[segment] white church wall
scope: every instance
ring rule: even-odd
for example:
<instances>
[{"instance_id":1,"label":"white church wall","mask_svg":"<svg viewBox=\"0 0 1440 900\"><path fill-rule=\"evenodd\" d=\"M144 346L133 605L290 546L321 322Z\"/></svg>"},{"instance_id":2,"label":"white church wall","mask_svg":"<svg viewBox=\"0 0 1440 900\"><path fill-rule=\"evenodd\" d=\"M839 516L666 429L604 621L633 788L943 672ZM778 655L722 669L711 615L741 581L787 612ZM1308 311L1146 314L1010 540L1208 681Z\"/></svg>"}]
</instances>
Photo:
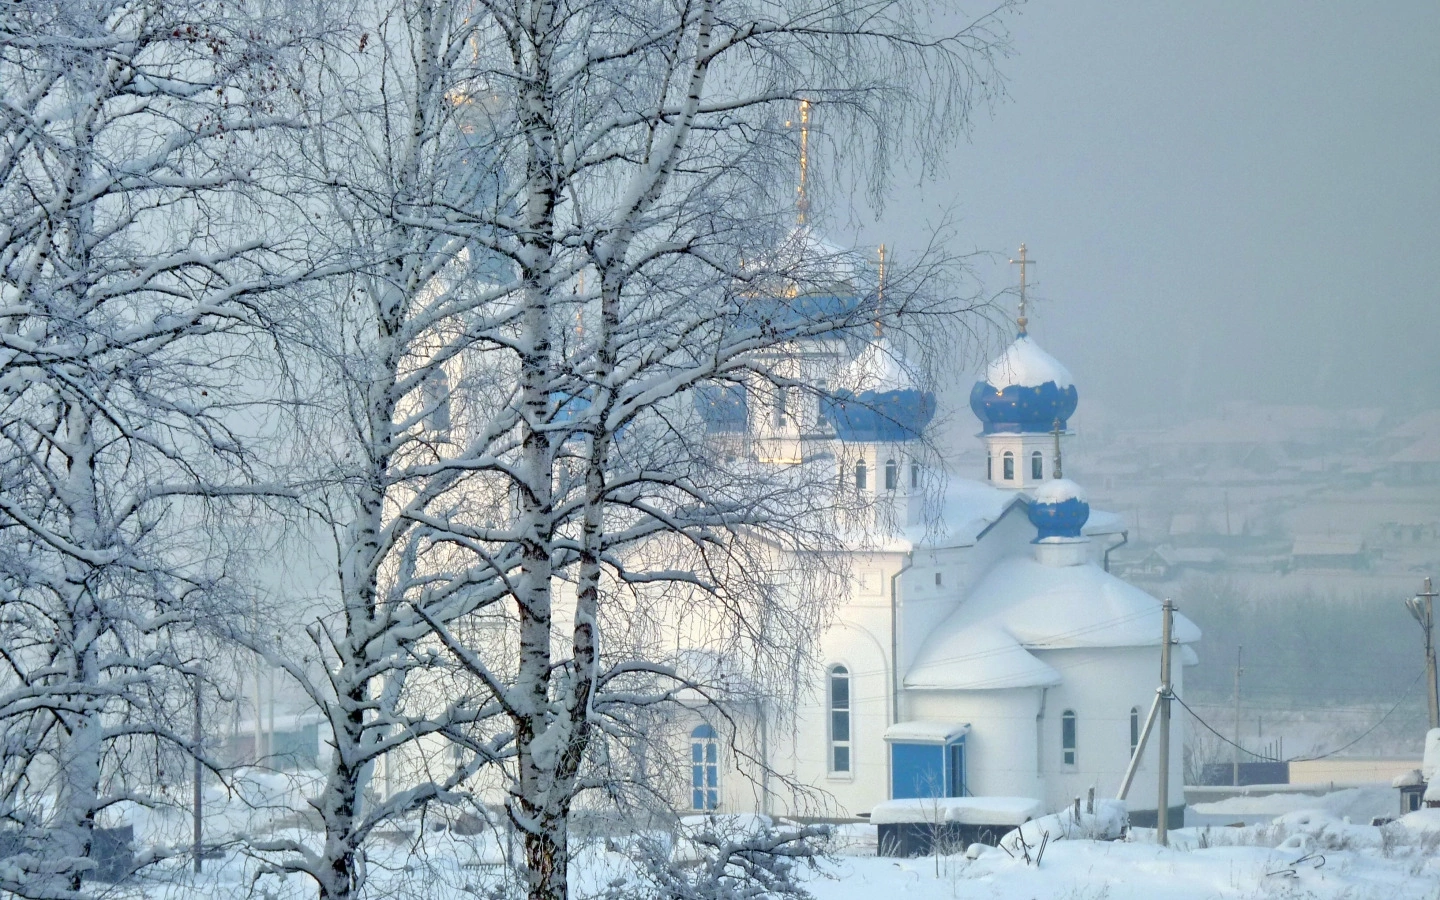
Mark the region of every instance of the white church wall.
<instances>
[{"instance_id":1,"label":"white church wall","mask_svg":"<svg viewBox=\"0 0 1440 900\"><path fill-rule=\"evenodd\" d=\"M1043 736L1042 757L1048 790L1043 800L1051 811L1065 805L1095 786L1097 797L1115 797L1130 757L1130 709L1138 710L1141 726L1152 704L1159 678L1159 646L1151 647L1083 649L1035 651L1036 656L1059 671L1065 682L1049 689ZM1157 742L1153 733L1128 797L1131 809L1154 809L1157 800ZM1183 710L1176 706L1172 718L1170 796L1172 805L1183 804ZM1067 709L1076 713L1076 764L1068 767L1063 761L1062 716ZM1177 694L1182 686L1182 666L1173 669Z\"/></svg>"},{"instance_id":2,"label":"white church wall","mask_svg":"<svg viewBox=\"0 0 1440 900\"><path fill-rule=\"evenodd\" d=\"M832 808L830 814L848 816L868 809L887 798L888 758L882 734L891 721L892 689L889 672L890 605L888 593L890 578L901 566L901 554L868 554L856 560L856 569L867 571L882 590L872 593L857 593L837 611L837 618L821 638L821 662L807 679L808 684L793 717L794 740L789 743L794 773L799 782L827 794ZM831 732L828 675L836 664L844 666L850 678L850 772L833 772L829 756ZM776 758L775 764L778 769L788 761Z\"/></svg>"},{"instance_id":3,"label":"white church wall","mask_svg":"<svg viewBox=\"0 0 1440 900\"><path fill-rule=\"evenodd\" d=\"M1030 552L1029 543L1036 533L1021 507L1011 508L974 546L916 550L914 566L900 578L901 586L899 618L900 645L898 655L902 675L908 670L931 633L956 608L970 588L1001 558ZM937 590L933 578L938 570L942 576L942 583ZM909 716L902 697L901 718Z\"/></svg>"},{"instance_id":4,"label":"white church wall","mask_svg":"<svg viewBox=\"0 0 1440 900\"><path fill-rule=\"evenodd\" d=\"M978 796L1013 796L1043 799L1045 794L1043 780L1037 770L1035 717L1039 710L1040 692L1033 687L990 691L910 691L910 704L917 720L970 724L970 730L965 739L966 751L967 786L970 794Z\"/></svg>"}]
</instances>

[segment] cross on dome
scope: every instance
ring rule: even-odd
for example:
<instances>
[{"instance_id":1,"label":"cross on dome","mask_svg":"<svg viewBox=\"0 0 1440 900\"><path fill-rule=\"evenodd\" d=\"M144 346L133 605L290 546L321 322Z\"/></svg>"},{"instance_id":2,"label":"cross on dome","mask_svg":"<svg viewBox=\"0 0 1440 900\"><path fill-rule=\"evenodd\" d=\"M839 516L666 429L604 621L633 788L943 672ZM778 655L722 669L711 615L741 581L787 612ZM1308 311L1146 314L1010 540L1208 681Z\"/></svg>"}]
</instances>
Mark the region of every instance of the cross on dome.
<instances>
[{"instance_id":1,"label":"cross on dome","mask_svg":"<svg viewBox=\"0 0 1440 900\"><path fill-rule=\"evenodd\" d=\"M1017 323L1021 335L1025 335L1028 322L1026 315L1026 301L1027 266L1038 264L1038 261L1027 258L1027 246L1023 242L1018 249L1018 258L1008 260L1012 264L1020 266L1019 303L1019 312Z\"/></svg>"}]
</instances>

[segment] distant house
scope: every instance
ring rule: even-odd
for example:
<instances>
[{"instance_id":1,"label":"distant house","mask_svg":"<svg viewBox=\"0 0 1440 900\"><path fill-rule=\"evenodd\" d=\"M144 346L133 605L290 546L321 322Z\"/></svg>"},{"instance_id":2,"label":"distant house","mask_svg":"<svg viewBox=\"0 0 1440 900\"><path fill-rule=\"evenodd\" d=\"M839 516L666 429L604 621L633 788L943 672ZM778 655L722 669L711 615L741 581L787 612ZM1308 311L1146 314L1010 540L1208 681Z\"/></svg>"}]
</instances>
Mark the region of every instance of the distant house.
<instances>
[{"instance_id":1,"label":"distant house","mask_svg":"<svg viewBox=\"0 0 1440 900\"><path fill-rule=\"evenodd\" d=\"M1357 535L1326 535L1322 536L1300 536L1295 539L1291 554L1292 567L1298 569L1338 569L1359 570L1369 567L1369 555L1363 538Z\"/></svg>"},{"instance_id":2,"label":"distant house","mask_svg":"<svg viewBox=\"0 0 1440 900\"><path fill-rule=\"evenodd\" d=\"M1126 574L1135 577L1163 580L1176 577L1184 570L1211 572L1222 570L1225 564L1224 554L1218 549L1205 547L1179 548L1169 545L1162 545L1153 549L1142 559L1126 568Z\"/></svg>"}]
</instances>

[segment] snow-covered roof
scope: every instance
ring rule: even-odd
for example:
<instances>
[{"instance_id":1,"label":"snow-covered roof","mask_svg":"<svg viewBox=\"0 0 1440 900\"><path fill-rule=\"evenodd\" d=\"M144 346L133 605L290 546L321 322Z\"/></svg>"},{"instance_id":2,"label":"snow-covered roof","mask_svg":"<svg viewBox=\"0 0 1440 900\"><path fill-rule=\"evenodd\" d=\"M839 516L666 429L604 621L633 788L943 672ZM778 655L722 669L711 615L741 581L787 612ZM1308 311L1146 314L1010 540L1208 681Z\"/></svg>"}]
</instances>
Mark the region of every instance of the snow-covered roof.
<instances>
[{"instance_id":1,"label":"snow-covered roof","mask_svg":"<svg viewBox=\"0 0 1440 900\"><path fill-rule=\"evenodd\" d=\"M1043 808L1038 800L1024 797L967 797L963 798L920 798L886 801L873 808L870 819L873 825L889 824L954 822L962 824L1018 826L1040 814Z\"/></svg>"},{"instance_id":2,"label":"snow-covered roof","mask_svg":"<svg viewBox=\"0 0 1440 900\"><path fill-rule=\"evenodd\" d=\"M970 725L963 723L925 721L911 721L893 724L886 729L883 739L887 741L914 743L949 743L958 739L968 733Z\"/></svg>"},{"instance_id":3,"label":"snow-covered roof","mask_svg":"<svg viewBox=\"0 0 1440 900\"><path fill-rule=\"evenodd\" d=\"M999 624L987 623L957 629L947 620L929 638L904 678L904 687L915 689L999 689L1019 687L1058 685L1062 680L1059 672L1030 653Z\"/></svg>"},{"instance_id":4,"label":"snow-covered roof","mask_svg":"<svg viewBox=\"0 0 1440 900\"><path fill-rule=\"evenodd\" d=\"M1425 780L1420 769L1414 769L1396 776L1392 781L1392 787L1398 788L1416 786L1425 784Z\"/></svg>"},{"instance_id":5,"label":"snow-covered roof","mask_svg":"<svg viewBox=\"0 0 1440 900\"><path fill-rule=\"evenodd\" d=\"M887 540L872 534L865 535L866 549L905 552L919 547L940 548L973 546L986 531L1017 505L1022 506L1031 500L1028 495L1016 491L997 488L985 482L963 478L949 478L935 520L907 527ZM1092 508L1082 533L1088 536L1118 534L1125 530L1124 518L1116 513Z\"/></svg>"},{"instance_id":6,"label":"snow-covered roof","mask_svg":"<svg viewBox=\"0 0 1440 900\"><path fill-rule=\"evenodd\" d=\"M959 607L931 633L905 677L905 687L919 689L975 690L1058 684L1060 674L1028 651L1103 647L1158 646L1161 639L1162 609L1157 599L1090 563L1063 567L1046 566L1027 556L1003 559L975 585ZM1174 636L1181 645L1199 641L1200 629L1178 613L1174 621Z\"/></svg>"},{"instance_id":7,"label":"snow-covered roof","mask_svg":"<svg viewBox=\"0 0 1440 900\"><path fill-rule=\"evenodd\" d=\"M904 356L886 337L882 336L866 345L844 369L839 383L842 387L856 392L867 391L883 392L918 389L919 378Z\"/></svg>"},{"instance_id":8,"label":"snow-covered roof","mask_svg":"<svg viewBox=\"0 0 1440 900\"><path fill-rule=\"evenodd\" d=\"M1009 386L1036 387L1052 381L1060 388L1072 386L1074 382L1070 372L1058 361L1026 335L1021 335L1002 354L989 364L985 373L985 382L1000 391Z\"/></svg>"}]
</instances>

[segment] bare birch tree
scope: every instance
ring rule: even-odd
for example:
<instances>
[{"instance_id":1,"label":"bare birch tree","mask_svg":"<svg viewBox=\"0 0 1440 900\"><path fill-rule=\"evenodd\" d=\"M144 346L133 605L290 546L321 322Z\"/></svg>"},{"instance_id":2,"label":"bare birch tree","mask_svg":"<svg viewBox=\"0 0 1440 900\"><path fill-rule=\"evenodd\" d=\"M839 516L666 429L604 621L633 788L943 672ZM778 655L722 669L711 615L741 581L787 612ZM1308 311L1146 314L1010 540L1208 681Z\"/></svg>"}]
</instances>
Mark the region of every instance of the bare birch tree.
<instances>
[{"instance_id":1,"label":"bare birch tree","mask_svg":"<svg viewBox=\"0 0 1440 900\"><path fill-rule=\"evenodd\" d=\"M185 723L206 625L224 614L235 584L224 557L199 526L214 499L257 492L238 424L260 324L256 299L285 278L278 246L261 231L234 228L236 219L263 220L258 205L235 215L254 196L249 159L258 134L275 123L266 98L273 84L268 38L277 33L262 10L225 3L27 0L0 11L0 306L0 538L6 549L0 557L0 816L14 840L0 888L25 896L78 896L95 861L95 830L108 809L122 803L161 804L164 774L138 762L141 754L198 753Z\"/></svg>"},{"instance_id":2,"label":"bare birch tree","mask_svg":"<svg viewBox=\"0 0 1440 900\"><path fill-rule=\"evenodd\" d=\"M870 196L882 196L891 156L902 151L928 164L996 83L992 64L1004 41L995 11L941 37L923 32L926 4L884 0L809 2L610 0L413 1L348 9L345 30L295 71L308 119L290 176L296 213L314 222L312 266L337 273L305 300L315 314L292 338L313 366L317 410L304 440L319 458L312 501L335 534L336 604L307 631L322 677L302 660L271 653L326 714L333 736L319 847L293 839L257 842L280 870L306 872L325 898L358 897L365 883L365 845L378 826L500 773L524 847L528 895L542 899L568 896L569 826L579 798L615 785L602 760L635 735L644 712L696 689L725 701L730 679L684 668L675 635L643 637L652 599L692 615L707 644L753 680L782 682L804 655L826 612L811 590L826 580L810 551L836 546L837 513L853 501L834 492L835 465L773 467L707 439L695 402L716 388L758 398L786 390L824 401L829 393L793 364L796 346L817 339L843 344L882 322L893 334L937 341L969 308L918 269L881 295L859 267L795 227L791 191L798 101L811 103ZM412 759L413 773L381 792L371 774ZM471 639L477 620L500 625L496 640ZM439 758L444 741L464 752Z\"/></svg>"}]
</instances>

